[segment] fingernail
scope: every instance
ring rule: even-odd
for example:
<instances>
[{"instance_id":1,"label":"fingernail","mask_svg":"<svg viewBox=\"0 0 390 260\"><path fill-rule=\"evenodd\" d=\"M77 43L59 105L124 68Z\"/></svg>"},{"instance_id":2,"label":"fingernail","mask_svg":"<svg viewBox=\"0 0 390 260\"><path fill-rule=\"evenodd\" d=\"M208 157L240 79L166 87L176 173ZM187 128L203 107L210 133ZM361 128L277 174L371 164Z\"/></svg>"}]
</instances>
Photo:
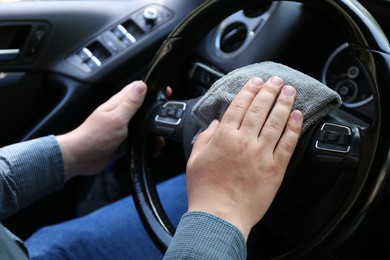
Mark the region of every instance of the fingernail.
<instances>
[{"instance_id":1,"label":"fingernail","mask_svg":"<svg viewBox=\"0 0 390 260\"><path fill-rule=\"evenodd\" d=\"M263 84L264 82L262 79L258 77L254 77L253 79L252 77L251 83L257 86L259 86Z\"/></svg>"},{"instance_id":2,"label":"fingernail","mask_svg":"<svg viewBox=\"0 0 390 260\"><path fill-rule=\"evenodd\" d=\"M298 110L296 110L292 112L292 118L296 121L302 121L303 119L303 113Z\"/></svg>"},{"instance_id":3,"label":"fingernail","mask_svg":"<svg viewBox=\"0 0 390 260\"><path fill-rule=\"evenodd\" d=\"M272 78L271 76L271 82L276 85L280 85L284 82L283 81L281 78L277 76L273 76Z\"/></svg>"},{"instance_id":4,"label":"fingernail","mask_svg":"<svg viewBox=\"0 0 390 260\"><path fill-rule=\"evenodd\" d=\"M146 88L144 83L141 81L135 81L133 84L133 89L132 87L133 92L140 95L144 93Z\"/></svg>"},{"instance_id":5,"label":"fingernail","mask_svg":"<svg viewBox=\"0 0 390 260\"><path fill-rule=\"evenodd\" d=\"M282 93L286 96L290 97L294 95L295 95L296 91L292 86L288 85L287 85L283 87Z\"/></svg>"}]
</instances>

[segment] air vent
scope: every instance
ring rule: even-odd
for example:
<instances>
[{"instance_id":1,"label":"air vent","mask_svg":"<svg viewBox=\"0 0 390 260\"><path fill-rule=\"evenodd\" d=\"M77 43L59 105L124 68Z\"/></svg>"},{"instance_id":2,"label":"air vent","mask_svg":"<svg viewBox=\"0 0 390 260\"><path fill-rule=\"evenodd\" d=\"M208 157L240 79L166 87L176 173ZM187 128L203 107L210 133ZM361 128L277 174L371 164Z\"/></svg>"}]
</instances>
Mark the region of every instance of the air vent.
<instances>
[{"instance_id":1,"label":"air vent","mask_svg":"<svg viewBox=\"0 0 390 260\"><path fill-rule=\"evenodd\" d=\"M221 36L220 41L220 48L223 52L228 53L234 52L235 51L241 47L245 41L248 34L248 30L245 24L244 24L240 22L235 22L225 28Z\"/></svg>"}]
</instances>

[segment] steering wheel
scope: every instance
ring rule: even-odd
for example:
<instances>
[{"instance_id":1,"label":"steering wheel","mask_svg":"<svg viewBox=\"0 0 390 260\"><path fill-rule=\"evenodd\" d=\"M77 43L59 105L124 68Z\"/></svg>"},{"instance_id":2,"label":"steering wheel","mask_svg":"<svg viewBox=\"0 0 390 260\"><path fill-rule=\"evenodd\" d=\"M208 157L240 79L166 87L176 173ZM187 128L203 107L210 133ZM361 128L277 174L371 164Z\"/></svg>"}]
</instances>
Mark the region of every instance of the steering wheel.
<instances>
[{"instance_id":1,"label":"steering wheel","mask_svg":"<svg viewBox=\"0 0 390 260\"><path fill-rule=\"evenodd\" d=\"M338 23L355 58L366 78L373 94L375 118L371 124L364 124L351 114L343 109L338 109L312 127L302 136L285 175L285 179L271 207L265 216L252 232L264 246L265 258L283 257L302 258L317 256L329 256L343 245L370 211L383 186L389 171L390 126L388 121L390 110L390 102L385 98L390 97L389 87L390 77L390 47L385 35L367 11L357 1L341 0L326 1L318 0L302 0L296 1L319 9ZM150 133L156 134L182 141L187 158L191 149L191 139L199 129L191 119L191 109L198 99L166 101L165 86L178 86L184 72L183 68L196 47L212 28L228 16L240 10L263 4L268 4L273 1L253 0L210 0L205 2L195 10L167 37L152 62L145 80L149 88L144 104L130 126L129 151L131 160L130 167L134 201L147 229L163 251L167 249L175 231L161 204L150 169L151 162ZM283 244L279 249L267 251L267 246L273 243ZM166 117L167 110L179 112L179 116ZM280 232L281 228L289 230L289 234ZM250 237L248 244L257 240Z\"/></svg>"}]
</instances>

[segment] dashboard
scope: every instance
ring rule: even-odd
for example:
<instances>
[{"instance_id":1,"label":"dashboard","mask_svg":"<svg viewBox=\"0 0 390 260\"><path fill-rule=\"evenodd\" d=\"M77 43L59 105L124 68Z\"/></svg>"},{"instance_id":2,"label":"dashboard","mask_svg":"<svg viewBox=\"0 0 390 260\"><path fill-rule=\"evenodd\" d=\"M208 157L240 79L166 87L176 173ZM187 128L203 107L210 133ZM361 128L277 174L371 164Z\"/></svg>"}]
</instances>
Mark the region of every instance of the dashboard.
<instances>
[{"instance_id":1,"label":"dashboard","mask_svg":"<svg viewBox=\"0 0 390 260\"><path fill-rule=\"evenodd\" d=\"M167 37L185 17L206 1L200 0L141 0L111 1L19 1L0 5L0 107L4 124L0 125L0 146L49 134L64 133L79 125L91 111L132 80L144 79L158 50ZM174 89L171 99L190 99L204 94L214 82L236 68L263 61L272 61L284 64L315 78L339 93L343 100L342 110L347 111L352 121L363 127L370 127L376 118L374 91L369 86L372 81L355 58L354 50L348 46L339 24L314 7L296 2L275 1L249 8L232 14L216 25L198 45L182 67L172 72L179 79L170 86ZM23 238L42 224L75 217L79 214L72 211L81 199L73 194L90 187L80 180L81 184L67 184L60 199L41 202L19 214L30 217L33 224L19 222L18 216L6 223ZM168 143L163 156L157 160L155 168L163 173L158 176L160 181L185 170L185 161L180 153L182 148L181 144ZM299 184L305 183L312 193L321 196L340 178L339 172L320 169L316 175L308 174L302 175ZM386 35L390 37L390 1L380 0L363 0L359 2L367 8L382 28ZM309 223L304 223L307 229L291 231L298 237L302 235L302 241L311 232ZM62 206L56 210L43 210L40 203L53 205L53 201ZM289 235L277 229L278 235L282 232L288 242L295 243ZM123 160L111 167L123 169ZM350 175L345 174L346 178L339 182L351 182ZM319 190L313 183L324 186ZM314 200L313 196L302 199ZM125 184L122 189L128 191ZM316 219L323 217L316 215Z\"/></svg>"}]
</instances>

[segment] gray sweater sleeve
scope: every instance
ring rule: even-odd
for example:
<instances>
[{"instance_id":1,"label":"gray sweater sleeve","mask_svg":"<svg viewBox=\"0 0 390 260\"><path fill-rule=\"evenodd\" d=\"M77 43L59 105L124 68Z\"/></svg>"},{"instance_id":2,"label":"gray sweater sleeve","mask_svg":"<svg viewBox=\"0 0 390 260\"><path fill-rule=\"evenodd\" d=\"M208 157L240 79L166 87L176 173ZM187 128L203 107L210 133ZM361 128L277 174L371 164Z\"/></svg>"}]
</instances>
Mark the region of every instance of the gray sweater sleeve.
<instances>
[{"instance_id":1,"label":"gray sweater sleeve","mask_svg":"<svg viewBox=\"0 0 390 260\"><path fill-rule=\"evenodd\" d=\"M172 259L209 259L221 259L225 260L230 259L246 259L246 244L242 233L233 225L220 218L204 212L188 212L182 217L172 241L164 257L165 260Z\"/></svg>"},{"instance_id":2,"label":"gray sweater sleeve","mask_svg":"<svg viewBox=\"0 0 390 260\"><path fill-rule=\"evenodd\" d=\"M48 136L4 147L0 149L0 221L37 199L51 192L63 187L65 177L63 160L59 146L54 136Z\"/></svg>"}]
</instances>

